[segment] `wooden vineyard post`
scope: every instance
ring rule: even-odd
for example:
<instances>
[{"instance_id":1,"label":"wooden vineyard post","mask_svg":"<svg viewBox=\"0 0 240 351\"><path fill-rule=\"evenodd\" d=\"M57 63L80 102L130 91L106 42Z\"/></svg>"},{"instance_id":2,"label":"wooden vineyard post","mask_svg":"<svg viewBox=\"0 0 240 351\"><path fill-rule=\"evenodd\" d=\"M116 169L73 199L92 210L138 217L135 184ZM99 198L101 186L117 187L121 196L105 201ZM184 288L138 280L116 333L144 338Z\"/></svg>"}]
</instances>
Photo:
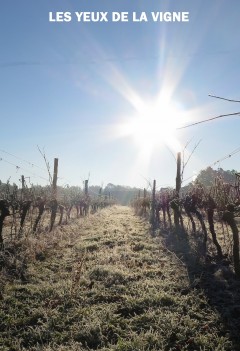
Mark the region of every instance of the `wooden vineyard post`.
<instances>
[{"instance_id":1,"label":"wooden vineyard post","mask_svg":"<svg viewBox=\"0 0 240 351\"><path fill-rule=\"evenodd\" d=\"M156 223L155 215L156 199L156 180L154 180L153 183L152 198L151 205L150 222L152 230L156 229L155 228L155 221Z\"/></svg>"},{"instance_id":2,"label":"wooden vineyard post","mask_svg":"<svg viewBox=\"0 0 240 351\"><path fill-rule=\"evenodd\" d=\"M83 215L87 215L89 211L90 202L89 193L89 187L88 189L89 184L89 180L88 179L84 181L84 191L85 197L83 201L84 205L83 203Z\"/></svg>"},{"instance_id":3,"label":"wooden vineyard post","mask_svg":"<svg viewBox=\"0 0 240 351\"><path fill-rule=\"evenodd\" d=\"M179 198L181 186L181 152L178 152L177 155L177 166L176 185L176 196L174 200L172 202L172 206L174 214L174 220L175 228L178 229L179 229L179 219L181 222L181 224L183 228L182 216L181 218Z\"/></svg>"},{"instance_id":4,"label":"wooden vineyard post","mask_svg":"<svg viewBox=\"0 0 240 351\"><path fill-rule=\"evenodd\" d=\"M58 158L54 158L54 170L53 177L52 192L53 197L52 195L52 197L56 199L57 197L57 183L58 167Z\"/></svg>"},{"instance_id":5,"label":"wooden vineyard post","mask_svg":"<svg viewBox=\"0 0 240 351\"><path fill-rule=\"evenodd\" d=\"M56 217L57 210L58 206L57 199L57 184L58 166L58 158L54 158L54 170L53 174L52 193L52 199L50 203L51 211L50 227L49 231L51 232L53 228Z\"/></svg>"},{"instance_id":6,"label":"wooden vineyard post","mask_svg":"<svg viewBox=\"0 0 240 351\"><path fill-rule=\"evenodd\" d=\"M85 180L84 185L84 190L85 196L88 196L88 180Z\"/></svg>"},{"instance_id":7,"label":"wooden vineyard post","mask_svg":"<svg viewBox=\"0 0 240 351\"><path fill-rule=\"evenodd\" d=\"M176 184L176 192L178 196L181 188L181 152L178 152L177 155L177 167Z\"/></svg>"},{"instance_id":8,"label":"wooden vineyard post","mask_svg":"<svg viewBox=\"0 0 240 351\"><path fill-rule=\"evenodd\" d=\"M24 194L25 184L25 180L24 175L21 175L21 185L22 183L21 192L21 201L23 201Z\"/></svg>"}]
</instances>

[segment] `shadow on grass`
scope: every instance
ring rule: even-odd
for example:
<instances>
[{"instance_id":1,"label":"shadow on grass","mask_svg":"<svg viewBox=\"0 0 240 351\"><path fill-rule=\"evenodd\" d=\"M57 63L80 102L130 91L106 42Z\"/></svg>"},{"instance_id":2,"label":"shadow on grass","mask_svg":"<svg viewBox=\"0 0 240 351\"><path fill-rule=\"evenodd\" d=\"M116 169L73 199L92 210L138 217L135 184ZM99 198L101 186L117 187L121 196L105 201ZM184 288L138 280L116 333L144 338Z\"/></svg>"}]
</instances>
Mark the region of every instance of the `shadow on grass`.
<instances>
[{"instance_id":1,"label":"shadow on grass","mask_svg":"<svg viewBox=\"0 0 240 351\"><path fill-rule=\"evenodd\" d=\"M227 260L220 260L216 257L212 257L204 254L203 235L200 231L194 235L182 231L180 232L171 232L164 235L166 248L174 253L185 265L187 269L190 282L189 293L191 289L197 289L203 292L207 298L210 307L219 313L224 327L223 336L227 335L232 342L235 348L230 351L240 351L240 281L236 279L235 275L231 269Z\"/></svg>"}]
</instances>

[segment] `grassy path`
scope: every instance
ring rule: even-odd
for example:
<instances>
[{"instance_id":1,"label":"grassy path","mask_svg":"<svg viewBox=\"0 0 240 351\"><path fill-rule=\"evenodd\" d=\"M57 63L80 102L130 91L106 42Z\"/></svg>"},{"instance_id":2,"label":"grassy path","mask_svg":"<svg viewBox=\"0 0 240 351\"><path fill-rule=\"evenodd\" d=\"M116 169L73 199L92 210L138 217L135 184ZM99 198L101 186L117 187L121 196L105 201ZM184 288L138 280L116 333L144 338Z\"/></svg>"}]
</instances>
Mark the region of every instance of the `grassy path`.
<instances>
[{"instance_id":1,"label":"grassy path","mask_svg":"<svg viewBox=\"0 0 240 351\"><path fill-rule=\"evenodd\" d=\"M85 219L74 220L71 224L58 228L52 233L42 233L39 238L30 238L23 240L17 251L17 261L9 254L5 253L5 262L0 278L1 285L0 336L0 351L21 351L25 350L40 351L114 350L119 351L156 350L194 350L235 351L240 350L235 337L235 342L220 312L210 304L206 292L191 275L190 263L174 249L176 254L169 250L168 235L153 237L149 234L148 224L134 214L130 208L116 206L103 210ZM175 246L181 246L177 238Z\"/></svg>"}]
</instances>

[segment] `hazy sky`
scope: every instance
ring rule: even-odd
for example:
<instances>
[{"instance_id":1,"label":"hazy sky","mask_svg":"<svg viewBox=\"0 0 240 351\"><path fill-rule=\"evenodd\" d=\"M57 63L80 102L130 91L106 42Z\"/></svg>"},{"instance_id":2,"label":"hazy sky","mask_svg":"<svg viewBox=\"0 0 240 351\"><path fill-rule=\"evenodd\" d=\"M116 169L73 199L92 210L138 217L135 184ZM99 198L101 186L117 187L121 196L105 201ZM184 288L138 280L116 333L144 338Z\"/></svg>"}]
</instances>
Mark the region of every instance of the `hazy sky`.
<instances>
[{"instance_id":1,"label":"hazy sky","mask_svg":"<svg viewBox=\"0 0 240 351\"><path fill-rule=\"evenodd\" d=\"M18 184L21 174L25 175L32 183L46 184L47 174L43 159L36 145L43 149L52 167L54 156L59 158L59 184L82 185L82 181L90 175L90 184L99 185L109 183L145 187L148 180L157 179L157 185L174 185L176 165L173 155L191 140L185 152L185 160L199 140L201 141L184 172L184 179L189 177L240 147L240 116L228 117L180 130L174 128L223 114L240 111L240 104L209 98L208 93L240 101L240 27L239 23L240 9L240 0L84 0L1 0L0 38L0 117L1 121L0 164L0 180L5 181L9 178ZM189 22L152 22L151 12L180 11L189 12ZM83 12L108 12L108 22L77 22L74 11ZM239 169L240 152L215 166L226 169ZM69 22L49 22L49 12L70 12L73 19ZM129 22L111 22L112 11L129 13ZM149 21L132 22L132 12L145 13Z\"/></svg>"}]
</instances>

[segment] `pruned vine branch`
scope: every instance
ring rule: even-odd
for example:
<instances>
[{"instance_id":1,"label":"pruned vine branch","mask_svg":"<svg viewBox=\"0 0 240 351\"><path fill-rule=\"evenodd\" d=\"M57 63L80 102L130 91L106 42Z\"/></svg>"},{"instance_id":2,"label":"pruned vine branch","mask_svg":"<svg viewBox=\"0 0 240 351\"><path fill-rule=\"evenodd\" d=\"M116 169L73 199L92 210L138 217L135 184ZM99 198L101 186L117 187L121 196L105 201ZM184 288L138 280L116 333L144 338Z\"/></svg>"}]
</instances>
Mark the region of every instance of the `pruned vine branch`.
<instances>
[{"instance_id":1,"label":"pruned vine branch","mask_svg":"<svg viewBox=\"0 0 240 351\"><path fill-rule=\"evenodd\" d=\"M46 157L45 151L40 149L40 148L37 144L37 147L44 160L47 170L49 178L50 185L52 186L53 182L52 176L50 170L50 166L49 162Z\"/></svg>"},{"instance_id":2,"label":"pruned vine branch","mask_svg":"<svg viewBox=\"0 0 240 351\"><path fill-rule=\"evenodd\" d=\"M230 116L234 116L239 115L240 117L240 112L237 112L233 113L225 114L214 117L204 120L192 123L185 126L180 127L176 128L178 130L183 129L196 125L211 121L217 119Z\"/></svg>"},{"instance_id":3,"label":"pruned vine branch","mask_svg":"<svg viewBox=\"0 0 240 351\"><path fill-rule=\"evenodd\" d=\"M229 99L227 98L217 96L209 94L208 96L210 97L219 99L231 102L236 102L240 103L240 100Z\"/></svg>"}]
</instances>

